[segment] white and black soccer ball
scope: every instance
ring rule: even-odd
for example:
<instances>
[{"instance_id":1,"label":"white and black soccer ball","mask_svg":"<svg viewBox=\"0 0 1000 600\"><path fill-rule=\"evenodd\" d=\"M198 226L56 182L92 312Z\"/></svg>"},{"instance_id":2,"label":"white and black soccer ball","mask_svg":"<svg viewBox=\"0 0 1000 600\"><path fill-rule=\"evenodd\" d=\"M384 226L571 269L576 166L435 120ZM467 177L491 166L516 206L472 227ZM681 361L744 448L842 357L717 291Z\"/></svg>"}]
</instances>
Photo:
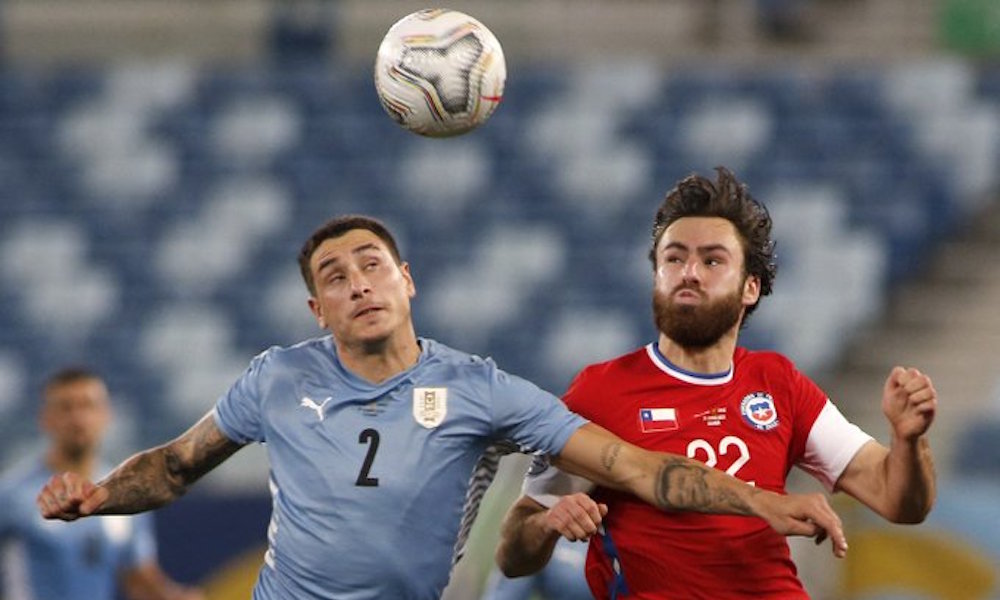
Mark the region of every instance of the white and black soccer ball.
<instances>
[{"instance_id":1,"label":"white and black soccer ball","mask_svg":"<svg viewBox=\"0 0 1000 600\"><path fill-rule=\"evenodd\" d=\"M444 137L462 134L484 123L496 109L502 99L506 75L506 66L502 47L492 32L478 20L461 12L445 9L425 9L403 17L389 29L378 50L375 65L374 80L379 99L386 112L402 127L424 136Z\"/></svg>"}]
</instances>

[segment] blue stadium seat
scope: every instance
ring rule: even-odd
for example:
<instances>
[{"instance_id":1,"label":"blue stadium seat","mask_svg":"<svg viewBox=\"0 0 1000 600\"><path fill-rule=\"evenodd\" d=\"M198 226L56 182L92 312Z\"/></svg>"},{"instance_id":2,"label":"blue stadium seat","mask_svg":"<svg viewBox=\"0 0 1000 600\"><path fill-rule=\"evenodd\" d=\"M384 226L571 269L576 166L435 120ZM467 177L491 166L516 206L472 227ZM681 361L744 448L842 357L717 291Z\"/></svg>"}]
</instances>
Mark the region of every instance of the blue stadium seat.
<instances>
[{"instance_id":1,"label":"blue stadium seat","mask_svg":"<svg viewBox=\"0 0 1000 600\"><path fill-rule=\"evenodd\" d=\"M537 140L531 128L584 82L582 74L538 66L512 70L501 107L486 125L458 141L486 162L482 188L444 208L433 204L452 191L448 180L416 186L404 169L456 145L421 139L394 125L379 105L367 70L346 70L324 62L198 70L193 93L155 115L142 135L167 146L176 158L178 177L172 186L121 210L84 185L85 165L60 147L60 126L89 102L103 102L113 71L99 68L46 73L0 70L0 243L9 238L24 217L59 214L76 221L92 242L87 260L109 270L122 289L121 309L114 324L52 355L47 335L26 324L18 291L0 287L0 349L41 367L92 355L126 397L139 403L145 433L159 440L179 427L168 407L172 397L158 366L135 352L143 329L161 312L193 300L227 317L236 333L230 353L248 358L270 343L290 342L286 317L260 318L258 299L215 290L186 296L152 267L158 246L174 227L197 221L217 184L232 177L273 177L289 196L281 228L248 250L242 270L264 289L294 280L294 256L303 238L325 219L343 212L373 213L396 228L421 290L414 310L427 335L437 335L428 302L452 268L466 267L491 230L543 223L564 235L567 258L555 281L528 287L508 323L474 342L473 349L493 354L506 366L558 390L565 375L546 368L543 345L558 332L551 315L590 310L627 315L637 345L652 338L648 304L648 268L641 253L652 216L668 186L693 171L708 172L716 163L683 137L706 104L751 107L771 123L737 151L737 173L765 203L774 187L807 184L838 186L849 208L843 232L872 231L888 239L890 277L895 282L915 273L934 243L964 221L957 184L917 146L917 123L887 104L883 67L864 71L742 70L695 67L672 70L627 106L607 108L608 98L573 105L574 119L555 128L580 123L580 142L601 141L596 147L578 148ZM300 135L260 164L243 164L219 153L212 130L238 100L277 97L301 121ZM570 159L604 168L603 156L649 169L627 191L585 204L565 176ZM986 67L974 91L981 100L1000 102L1000 71ZM750 346L781 348L782 336L752 324L743 339ZM794 280L780 284L796 290Z\"/></svg>"}]
</instances>

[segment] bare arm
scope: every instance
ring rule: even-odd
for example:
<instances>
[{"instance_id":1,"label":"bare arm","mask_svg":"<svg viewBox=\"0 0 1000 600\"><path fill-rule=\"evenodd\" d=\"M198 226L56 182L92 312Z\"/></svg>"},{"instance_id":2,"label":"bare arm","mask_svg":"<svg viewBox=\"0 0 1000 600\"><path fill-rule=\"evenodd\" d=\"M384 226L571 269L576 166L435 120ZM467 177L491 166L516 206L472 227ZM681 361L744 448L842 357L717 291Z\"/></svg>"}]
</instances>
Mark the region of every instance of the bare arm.
<instances>
[{"instance_id":1,"label":"bare arm","mask_svg":"<svg viewBox=\"0 0 1000 600\"><path fill-rule=\"evenodd\" d=\"M757 488L695 460L676 455L648 451L627 443L595 424L589 423L575 431L554 463L565 470L587 478L603 486L626 491L663 510L670 511L680 510L716 514L751 515L763 518L772 528L785 535L801 535L822 539L830 535L836 556L845 556L847 547L840 520L822 494L792 495L785 496Z\"/></svg>"},{"instance_id":2,"label":"bare arm","mask_svg":"<svg viewBox=\"0 0 1000 600\"><path fill-rule=\"evenodd\" d=\"M533 574L541 570L551 558L555 546L561 534L572 541L586 540L597 531L597 526L608 512L608 505L595 503L586 493L575 493L562 497L557 504L549 509L528 496L523 496L510 508L501 525L500 540L495 553L495 559L501 571L508 577L519 577Z\"/></svg>"},{"instance_id":3,"label":"bare arm","mask_svg":"<svg viewBox=\"0 0 1000 600\"><path fill-rule=\"evenodd\" d=\"M918 523L923 521L932 508L936 495L936 476L930 446L925 435L936 413L937 397L930 378L916 370L897 367L889 375L883 392L882 409L892 427L892 440L889 449L873 440L862 447L848 465L838 481L837 487L853 496L888 520L897 523Z\"/></svg>"},{"instance_id":4,"label":"bare arm","mask_svg":"<svg viewBox=\"0 0 1000 600\"><path fill-rule=\"evenodd\" d=\"M648 451L625 442L599 426L589 423L580 428L570 439L553 463L560 468L610 488L630 492L662 510L682 510L698 512L743 515L754 515L753 501L762 491L711 468L698 461L675 455Z\"/></svg>"},{"instance_id":5,"label":"bare arm","mask_svg":"<svg viewBox=\"0 0 1000 600\"><path fill-rule=\"evenodd\" d=\"M199 478L225 460L243 446L228 439L215 424L213 416L209 413L182 435L168 443L139 453L126 460L101 481L94 484L73 473L55 474L38 495L37 502L43 517L70 520L93 514L131 514L160 507L180 497Z\"/></svg>"},{"instance_id":6,"label":"bare arm","mask_svg":"<svg viewBox=\"0 0 1000 600\"><path fill-rule=\"evenodd\" d=\"M181 585L167 576L156 562L150 561L129 569L123 573L121 581L126 597L130 600L205 600L205 596L200 590Z\"/></svg>"}]
</instances>

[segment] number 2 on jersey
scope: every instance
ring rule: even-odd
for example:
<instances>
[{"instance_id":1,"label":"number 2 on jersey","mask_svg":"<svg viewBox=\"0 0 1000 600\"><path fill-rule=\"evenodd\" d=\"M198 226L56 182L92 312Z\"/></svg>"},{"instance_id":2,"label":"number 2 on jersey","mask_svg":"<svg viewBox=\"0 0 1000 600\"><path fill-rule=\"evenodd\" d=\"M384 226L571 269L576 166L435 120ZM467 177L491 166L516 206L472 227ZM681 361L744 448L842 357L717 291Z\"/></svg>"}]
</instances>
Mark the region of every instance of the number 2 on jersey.
<instances>
[{"instance_id":1,"label":"number 2 on jersey","mask_svg":"<svg viewBox=\"0 0 1000 600\"><path fill-rule=\"evenodd\" d=\"M705 454L704 462L707 466L715 468L718 463L718 456L726 456L733 446L738 450L739 454L725 471L729 475L736 476L737 472L750 460L749 448L743 440L735 436L726 436L720 439L718 453L709 442L701 438L693 440L687 445L687 458L698 459L699 450ZM748 481L752 486L754 481Z\"/></svg>"},{"instance_id":2,"label":"number 2 on jersey","mask_svg":"<svg viewBox=\"0 0 1000 600\"><path fill-rule=\"evenodd\" d=\"M379 434L377 430L368 427L359 433L359 444L368 444L368 449L360 471L356 481L356 486L367 487L377 487L379 483L378 477L370 477L369 475L379 444Z\"/></svg>"}]
</instances>

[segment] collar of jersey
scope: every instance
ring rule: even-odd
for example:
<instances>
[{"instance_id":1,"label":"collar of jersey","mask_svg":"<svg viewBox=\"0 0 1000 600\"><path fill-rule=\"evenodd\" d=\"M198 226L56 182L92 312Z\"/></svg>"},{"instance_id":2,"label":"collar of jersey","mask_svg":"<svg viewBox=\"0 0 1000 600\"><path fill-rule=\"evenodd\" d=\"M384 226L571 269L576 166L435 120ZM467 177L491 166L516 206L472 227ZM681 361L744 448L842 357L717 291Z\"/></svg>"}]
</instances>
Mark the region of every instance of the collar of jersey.
<instances>
[{"instance_id":1,"label":"collar of jersey","mask_svg":"<svg viewBox=\"0 0 1000 600\"><path fill-rule=\"evenodd\" d=\"M656 342L651 342L646 347L647 353L653 363L657 368L671 376L682 381L696 385L711 386L726 384L732 380L734 369L732 365L725 371L720 373L708 374L697 373L686 370L671 363L659 350Z\"/></svg>"},{"instance_id":2,"label":"collar of jersey","mask_svg":"<svg viewBox=\"0 0 1000 600\"><path fill-rule=\"evenodd\" d=\"M433 352L431 340L423 338L418 338L421 350L417 363L410 368L382 382L375 384L362 378L346 368L340 360L332 335L325 336L325 343L331 355L334 369L339 373L345 384L359 391L368 393L374 397L382 394L385 390L393 388L401 381L410 377L416 369L430 357Z\"/></svg>"}]
</instances>

